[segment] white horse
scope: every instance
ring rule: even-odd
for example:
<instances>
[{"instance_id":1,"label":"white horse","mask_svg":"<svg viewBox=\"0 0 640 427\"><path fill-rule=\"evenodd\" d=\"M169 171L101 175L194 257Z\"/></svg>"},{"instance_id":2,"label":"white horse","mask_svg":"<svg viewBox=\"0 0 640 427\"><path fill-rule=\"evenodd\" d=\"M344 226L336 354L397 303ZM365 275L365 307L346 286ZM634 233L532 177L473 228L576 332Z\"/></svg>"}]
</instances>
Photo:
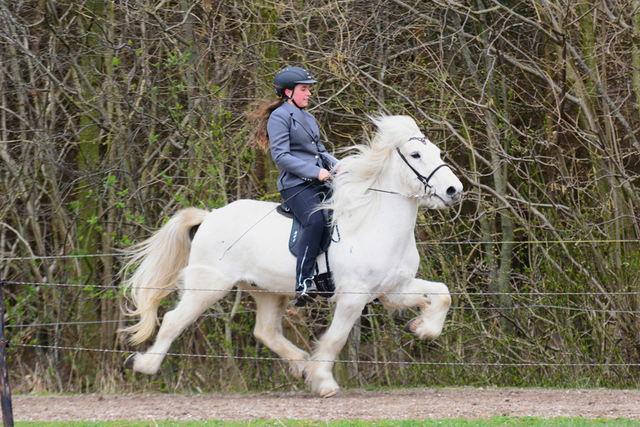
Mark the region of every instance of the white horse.
<instances>
[{"instance_id":1,"label":"white horse","mask_svg":"<svg viewBox=\"0 0 640 427\"><path fill-rule=\"evenodd\" d=\"M316 394L325 398L336 394L339 388L332 374L333 365L353 326L366 304L377 299L389 310L420 306L422 313L407 324L406 329L421 339L440 336L451 301L447 285L415 278L420 260L414 237L414 230L419 206L436 209L450 208L461 201L463 188L460 181L441 159L440 150L423 136L413 119L405 116L387 116L373 119L379 130L369 145L358 147L358 153L346 157L339 162L333 182L334 194L325 206L333 210L333 217L341 238L330 246L329 261L336 285L334 317L329 328L319 341L313 356L298 348L282 335L282 318L289 299L294 295L296 260L287 249L291 220L277 213L275 203L241 200L211 212L195 208L181 210L153 236L131 249L129 267L138 266L126 283L135 309L127 314L141 316L140 322L127 329L135 345L151 337L157 322L157 309L162 299L177 288L183 292L177 307L165 315L155 341L146 353L133 353L124 366L140 373L154 374L158 371L171 343L209 307L219 300L235 286L251 294L258 306L254 335L258 340L290 363L293 375L304 377ZM192 229L199 226L192 239Z\"/></svg>"}]
</instances>

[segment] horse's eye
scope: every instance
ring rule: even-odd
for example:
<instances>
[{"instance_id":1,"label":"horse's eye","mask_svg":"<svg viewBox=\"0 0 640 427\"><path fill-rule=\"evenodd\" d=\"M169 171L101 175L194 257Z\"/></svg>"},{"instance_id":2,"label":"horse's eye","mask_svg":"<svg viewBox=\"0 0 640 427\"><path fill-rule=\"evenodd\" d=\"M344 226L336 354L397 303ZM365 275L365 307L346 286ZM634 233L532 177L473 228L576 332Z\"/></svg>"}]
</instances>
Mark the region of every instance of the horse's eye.
<instances>
[{"instance_id":1,"label":"horse's eye","mask_svg":"<svg viewBox=\"0 0 640 427\"><path fill-rule=\"evenodd\" d=\"M421 156L419 152L413 152L411 155L411 157L415 159L419 159Z\"/></svg>"}]
</instances>

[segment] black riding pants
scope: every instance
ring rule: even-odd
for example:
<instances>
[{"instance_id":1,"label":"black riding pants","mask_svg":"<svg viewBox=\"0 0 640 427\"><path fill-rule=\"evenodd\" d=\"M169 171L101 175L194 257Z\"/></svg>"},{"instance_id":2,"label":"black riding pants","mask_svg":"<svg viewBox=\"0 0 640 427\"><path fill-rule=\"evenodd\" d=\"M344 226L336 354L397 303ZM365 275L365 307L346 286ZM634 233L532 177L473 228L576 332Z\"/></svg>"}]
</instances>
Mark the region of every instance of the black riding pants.
<instances>
[{"instance_id":1,"label":"black riding pants","mask_svg":"<svg viewBox=\"0 0 640 427\"><path fill-rule=\"evenodd\" d=\"M316 258L319 252L322 239L325 228L324 219L322 212L316 209L321 202L329 196L330 190L320 180L309 184L305 183L288 189L284 189L280 191L283 198L301 224L301 229L298 237L300 244L297 257L296 272L297 282L296 286L302 283L306 279L314 276L314 269Z\"/></svg>"}]
</instances>

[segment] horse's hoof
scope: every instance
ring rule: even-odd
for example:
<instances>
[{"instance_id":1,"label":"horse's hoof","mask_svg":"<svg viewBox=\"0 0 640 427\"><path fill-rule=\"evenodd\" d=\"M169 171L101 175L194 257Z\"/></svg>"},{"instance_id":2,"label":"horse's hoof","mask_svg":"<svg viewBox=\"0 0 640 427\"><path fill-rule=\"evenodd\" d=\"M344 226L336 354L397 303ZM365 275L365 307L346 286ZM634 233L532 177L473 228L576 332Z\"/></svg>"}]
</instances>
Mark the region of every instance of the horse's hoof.
<instances>
[{"instance_id":1,"label":"horse's hoof","mask_svg":"<svg viewBox=\"0 0 640 427\"><path fill-rule=\"evenodd\" d=\"M124 368L127 369L133 370L134 366L136 353L134 353L127 357L123 364Z\"/></svg>"},{"instance_id":2,"label":"horse's hoof","mask_svg":"<svg viewBox=\"0 0 640 427\"><path fill-rule=\"evenodd\" d=\"M415 334L417 329L424 321L423 319L419 317L415 317L406 324L404 328L404 331L408 333Z\"/></svg>"},{"instance_id":3,"label":"horse's hoof","mask_svg":"<svg viewBox=\"0 0 640 427\"><path fill-rule=\"evenodd\" d=\"M331 390L328 390L328 391L321 394L320 395L321 398L329 398L335 396L339 393L339 389L335 389Z\"/></svg>"}]
</instances>

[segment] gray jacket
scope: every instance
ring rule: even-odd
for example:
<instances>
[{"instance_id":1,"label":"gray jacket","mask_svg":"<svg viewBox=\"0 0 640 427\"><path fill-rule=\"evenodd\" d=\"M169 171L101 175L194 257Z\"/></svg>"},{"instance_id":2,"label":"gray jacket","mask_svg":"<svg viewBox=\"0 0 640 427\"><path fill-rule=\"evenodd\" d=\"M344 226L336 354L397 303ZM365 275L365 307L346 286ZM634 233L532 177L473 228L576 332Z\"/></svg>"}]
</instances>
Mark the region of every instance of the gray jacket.
<instances>
[{"instance_id":1,"label":"gray jacket","mask_svg":"<svg viewBox=\"0 0 640 427\"><path fill-rule=\"evenodd\" d=\"M321 140L318 126L316 120L311 114L285 102L271 113L267 126L271 153L275 163L280 169L277 184L279 190L290 188L300 184L316 180L322 167L329 169L336 164L338 160L328 153Z\"/></svg>"}]
</instances>

